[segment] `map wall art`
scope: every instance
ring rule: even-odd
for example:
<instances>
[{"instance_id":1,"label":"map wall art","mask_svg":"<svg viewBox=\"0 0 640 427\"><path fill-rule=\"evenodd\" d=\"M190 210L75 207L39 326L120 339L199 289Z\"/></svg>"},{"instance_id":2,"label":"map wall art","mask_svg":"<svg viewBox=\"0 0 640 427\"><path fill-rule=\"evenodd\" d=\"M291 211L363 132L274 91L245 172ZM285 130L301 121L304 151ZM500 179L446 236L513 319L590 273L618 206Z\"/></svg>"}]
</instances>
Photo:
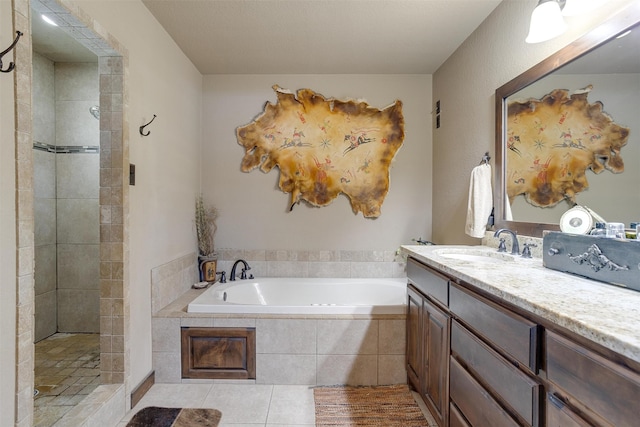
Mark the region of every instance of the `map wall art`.
<instances>
[{"instance_id":1,"label":"map wall art","mask_svg":"<svg viewBox=\"0 0 640 427\"><path fill-rule=\"evenodd\" d=\"M381 207L389 189L390 166L404 139L404 120L402 112L402 102L398 100L386 108L380 109L370 106L364 101L328 99L310 89L300 89L296 93L273 86L278 99L275 104L267 102L262 113L252 122L236 129L237 142L246 149L241 164L241 171L248 172L258 167L265 173L276 167L280 170L279 189L290 194L289 211L302 200L319 207L329 205L341 192L348 197L354 214L362 213L364 217L375 218L381 214Z\"/></svg>"}]
</instances>

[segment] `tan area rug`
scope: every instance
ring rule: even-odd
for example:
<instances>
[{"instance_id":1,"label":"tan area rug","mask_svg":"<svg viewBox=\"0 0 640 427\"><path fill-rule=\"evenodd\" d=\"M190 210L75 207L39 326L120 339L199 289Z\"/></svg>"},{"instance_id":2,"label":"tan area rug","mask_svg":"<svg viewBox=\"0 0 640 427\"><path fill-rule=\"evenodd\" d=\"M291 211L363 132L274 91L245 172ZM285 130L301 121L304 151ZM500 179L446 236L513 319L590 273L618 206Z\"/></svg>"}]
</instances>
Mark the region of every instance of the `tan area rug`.
<instances>
[{"instance_id":1,"label":"tan area rug","mask_svg":"<svg viewBox=\"0 0 640 427\"><path fill-rule=\"evenodd\" d=\"M319 387L314 389L316 427L376 426L383 427L428 427L428 423L413 397L407 385L394 385L390 386L362 387Z\"/></svg>"},{"instance_id":2,"label":"tan area rug","mask_svg":"<svg viewBox=\"0 0 640 427\"><path fill-rule=\"evenodd\" d=\"M221 418L221 412L214 409L188 408L176 408L148 407L142 409L136 413L132 419L127 423L127 427L187 427L192 426L213 427L217 427Z\"/></svg>"}]
</instances>

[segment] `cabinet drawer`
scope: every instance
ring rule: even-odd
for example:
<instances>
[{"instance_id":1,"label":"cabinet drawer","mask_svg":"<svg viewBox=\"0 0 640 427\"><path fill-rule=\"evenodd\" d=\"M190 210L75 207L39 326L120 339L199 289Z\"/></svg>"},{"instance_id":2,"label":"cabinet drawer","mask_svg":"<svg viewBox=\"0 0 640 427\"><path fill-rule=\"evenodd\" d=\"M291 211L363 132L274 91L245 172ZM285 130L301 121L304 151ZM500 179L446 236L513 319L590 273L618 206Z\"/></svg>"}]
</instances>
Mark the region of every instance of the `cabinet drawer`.
<instances>
[{"instance_id":1,"label":"cabinet drawer","mask_svg":"<svg viewBox=\"0 0 640 427\"><path fill-rule=\"evenodd\" d=\"M454 315L472 328L475 332L507 353L520 364L527 367L537 374L539 366L538 350L539 346L539 326L532 322L506 310L488 301L472 295L466 291L452 284L450 288L450 308Z\"/></svg>"},{"instance_id":2,"label":"cabinet drawer","mask_svg":"<svg viewBox=\"0 0 640 427\"><path fill-rule=\"evenodd\" d=\"M546 426L549 427L588 427L591 425L583 420L561 401L550 393L548 393L547 398L546 415L547 413Z\"/></svg>"},{"instance_id":3,"label":"cabinet drawer","mask_svg":"<svg viewBox=\"0 0 640 427\"><path fill-rule=\"evenodd\" d=\"M474 378L452 357L450 360L450 393L451 399L460 410L470 425L475 426L508 427L515 427L519 424L506 412L502 408Z\"/></svg>"},{"instance_id":4,"label":"cabinet drawer","mask_svg":"<svg viewBox=\"0 0 640 427\"><path fill-rule=\"evenodd\" d=\"M504 359L464 328L454 320L451 331L451 349L453 354L462 360L469 370L473 372L510 407L521 416L526 423L531 426L540 426L539 414L541 386Z\"/></svg>"},{"instance_id":5,"label":"cabinet drawer","mask_svg":"<svg viewBox=\"0 0 640 427\"><path fill-rule=\"evenodd\" d=\"M448 306L449 300L449 280L444 276L439 274L412 258L408 258L407 263L407 276L410 282L422 293L430 296L446 306Z\"/></svg>"},{"instance_id":6,"label":"cabinet drawer","mask_svg":"<svg viewBox=\"0 0 640 427\"><path fill-rule=\"evenodd\" d=\"M614 363L591 351L557 334L547 331L546 336L546 367L548 380L555 384L578 401L587 408L614 425L618 426L637 425L640 419L640 406L637 401L640 391L640 375Z\"/></svg>"},{"instance_id":7,"label":"cabinet drawer","mask_svg":"<svg viewBox=\"0 0 640 427\"><path fill-rule=\"evenodd\" d=\"M471 427L455 405L452 402L450 405L450 423L449 427Z\"/></svg>"}]
</instances>

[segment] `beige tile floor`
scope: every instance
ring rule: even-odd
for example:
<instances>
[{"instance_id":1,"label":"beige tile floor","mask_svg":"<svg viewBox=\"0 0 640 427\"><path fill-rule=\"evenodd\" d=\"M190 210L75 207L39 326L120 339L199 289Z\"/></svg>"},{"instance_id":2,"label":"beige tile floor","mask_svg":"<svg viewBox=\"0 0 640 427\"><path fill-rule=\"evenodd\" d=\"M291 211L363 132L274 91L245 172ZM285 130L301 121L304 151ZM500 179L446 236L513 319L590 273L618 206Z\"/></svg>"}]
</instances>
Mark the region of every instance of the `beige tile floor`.
<instances>
[{"instance_id":1,"label":"beige tile floor","mask_svg":"<svg viewBox=\"0 0 640 427\"><path fill-rule=\"evenodd\" d=\"M50 427L95 389L100 384L99 347L99 334L73 334L57 333L35 344L35 388L38 392L34 397L34 427Z\"/></svg>"},{"instance_id":2,"label":"beige tile floor","mask_svg":"<svg viewBox=\"0 0 640 427\"><path fill-rule=\"evenodd\" d=\"M222 411L222 419L219 427L299 427L315 425L315 414L313 390L310 386L298 385L255 385L216 383L214 384L155 384L136 406L123 419L117 427L124 427L137 411L145 407L152 406L204 408L214 408ZM421 400L417 398L418 403L427 417L430 426L438 426L424 406Z\"/></svg>"}]
</instances>

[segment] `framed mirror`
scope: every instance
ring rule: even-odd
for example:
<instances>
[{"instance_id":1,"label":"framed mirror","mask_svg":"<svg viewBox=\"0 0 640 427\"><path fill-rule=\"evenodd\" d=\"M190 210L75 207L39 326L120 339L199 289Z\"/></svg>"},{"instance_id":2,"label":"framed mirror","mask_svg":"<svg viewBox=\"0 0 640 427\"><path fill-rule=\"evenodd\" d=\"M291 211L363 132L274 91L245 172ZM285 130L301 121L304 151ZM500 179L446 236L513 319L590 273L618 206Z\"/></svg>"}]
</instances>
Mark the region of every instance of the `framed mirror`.
<instances>
[{"instance_id":1,"label":"framed mirror","mask_svg":"<svg viewBox=\"0 0 640 427\"><path fill-rule=\"evenodd\" d=\"M496 140L495 153L496 169L494 199L496 228L509 228L523 235L541 237L543 230L558 230L561 215L576 204L586 206L609 222L640 222L640 7L632 7L556 53L496 90ZM563 176L572 176L571 185L558 185L560 172ZM555 103L562 104L562 109L554 108L551 115L545 114L543 109ZM582 101L582 112L564 110L568 104L578 109L576 99ZM524 110L538 115L532 119L518 113ZM548 180L544 194L538 193L544 180ZM599 148L592 148L591 143L598 139ZM604 118L594 119L596 109ZM567 170L567 165L576 163L578 167ZM533 136L532 125L541 136ZM578 123L577 116L588 117ZM531 183L530 187L519 185L524 182Z\"/></svg>"}]
</instances>

